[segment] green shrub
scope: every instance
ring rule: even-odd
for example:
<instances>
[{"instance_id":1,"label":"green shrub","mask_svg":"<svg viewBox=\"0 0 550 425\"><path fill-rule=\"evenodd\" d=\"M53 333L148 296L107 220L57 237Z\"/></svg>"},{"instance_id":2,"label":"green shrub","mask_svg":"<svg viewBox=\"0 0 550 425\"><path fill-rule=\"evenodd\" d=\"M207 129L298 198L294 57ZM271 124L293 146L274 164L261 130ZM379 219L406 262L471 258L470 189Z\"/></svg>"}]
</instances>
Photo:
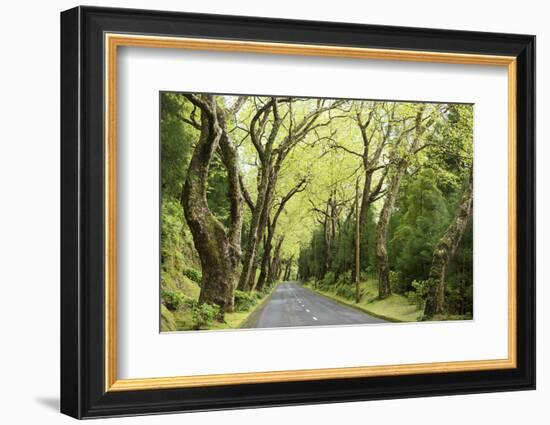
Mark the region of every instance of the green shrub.
<instances>
[{"instance_id":1,"label":"green shrub","mask_svg":"<svg viewBox=\"0 0 550 425\"><path fill-rule=\"evenodd\" d=\"M404 292L404 288L400 285L401 279L401 273L399 272L390 270L389 272L389 276L390 286L393 292L396 293L402 293Z\"/></svg>"},{"instance_id":2,"label":"green shrub","mask_svg":"<svg viewBox=\"0 0 550 425\"><path fill-rule=\"evenodd\" d=\"M317 282L317 286L316 287L322 289L320 290L328 291L332 289L333 289L334 285L336 282L336 278L334 272L330 271L325 274L323 278Z\"/></svg>"},{"instance_id":3,"label":"green shrub","mask_svg":"<svg viewBox=\"0 0 550 425\"><path fill-rule=\"evenodd\" d=\"M351 283L351 270L350 272L349 270L345 272L339 275L339 276L336 283L339 285L343 284L347 284Z\"/></svg>"},{"instance_id":4,"label":"green shrub","mask_svg":"<svg viewBox=\"0 0 550 425\"><path fill-rule=\"evenodd\" d=\"M205 327L207 328L211 326L214 321L219 317L220 313L220 309L218 305L205 303L200 303L196 300L191 299L187 299L185 302L191 311L192 314L193 328L194 329L198 330Z\"/></svg>"},{"instance_id":5,"label":"green shrub","mask_svg":"<svg viewBox=\"0 0 550 425\"><path fill-rule=\"evenodd\" d=\"M360 273L360 281L366 281L373 276L372 267L370 266L365 270L361 270Z\"/></svg>"},{"instance_id":6,"label":"green shrub","mask_svg":"<svg viewBox=\"0 0 550 425\"><path fill-rule=\"evenodd\" d=\"M256 302L260 300L269 292L269 288L264 287L261 291L255 291L253 294L254 299L255 297Z\"/></svg>"},{"instance_id":7,"label":"green shrub","mask_svg":"<svg viewBox=\"0 0 550 425\"><path fill-rule=\"evenodd\" d=\"M419 281L415 280L412 282L412 286L414 289L414 291L410 291L407 293L407 297L411 303L416 304L418 310L423 309L427 295L429 287L429 280L423 280Z\"/></svg>"},{"instance_id":8,"label":"green shrub","mask_svg":"<svg viewBox=\"0 0 550 425\"><path fill-rule=\"evenodd\" d=\"M356 288L354 283L353 285L348 283L348 284L341 285L336 288L336 293L337 295L345 298L351 300L355 300L356 296Z\"/></svg>"},{"instance_id":9,"label":"green shrub","mask_svg":"<svg viewBox=\"0 0 550 425\"><path fill-rule=\"evenodd\" d=\"M193 268L187 268L184 273L186 277L187 277L191 280L200 285L202 280L202 272Z\"/></svg>"},{"instance_id":10,"label":"green shrub","mask_svg":"<svg viewBox=\"0 0 550 425\"><path fill-rule=\"evenodd\" d=\"M329 271L324 275L323 280L326 284L330 285L335 283L336 279L335 280L335 275L333 271Z\"/></svg>"},{"instance_id":11,"label":"green shrub","mask_svg":"<svg viewBox=\"0 0 550 425\"><path fill-rule=\"evenodd\" d=\"M187 298L180 291L174 290L175 291L162 289L161 292L161 297L162 301L167 308L172 311L177 311L183 305Z\"/></svg>"},{"instance_id":12,"label":"green shrub","mask_svg":"<svg viewBox=\"0 0 550 425\"><path fill-rule=\"evenodd\" d=\"M238 290L235 290L234 301L235 311L240 312L247 311L251 309L257 302L257 298L251 293Z\"/></svg>"}]
</instances>

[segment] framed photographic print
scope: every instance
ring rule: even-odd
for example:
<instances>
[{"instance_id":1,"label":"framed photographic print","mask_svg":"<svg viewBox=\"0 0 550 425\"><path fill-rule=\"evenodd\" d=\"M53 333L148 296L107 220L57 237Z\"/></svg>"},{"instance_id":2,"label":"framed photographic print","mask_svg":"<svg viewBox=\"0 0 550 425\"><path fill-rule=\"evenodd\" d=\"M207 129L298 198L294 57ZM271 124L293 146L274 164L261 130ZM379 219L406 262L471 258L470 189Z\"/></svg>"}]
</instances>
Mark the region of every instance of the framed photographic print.
<instances>
[{"instance_id":1,"label":"framed photographic print","mask_svg":"<svg viewBox=\"0 0 550 425\"><path fill-rule=\"evenodd\" d=\"M534 102L535 36L119 9L79 7L61 13L61 190L62 194L61 369L61 412L80 418L530 389L535 387L535 263Z\"/></svg>"}]
</instances>

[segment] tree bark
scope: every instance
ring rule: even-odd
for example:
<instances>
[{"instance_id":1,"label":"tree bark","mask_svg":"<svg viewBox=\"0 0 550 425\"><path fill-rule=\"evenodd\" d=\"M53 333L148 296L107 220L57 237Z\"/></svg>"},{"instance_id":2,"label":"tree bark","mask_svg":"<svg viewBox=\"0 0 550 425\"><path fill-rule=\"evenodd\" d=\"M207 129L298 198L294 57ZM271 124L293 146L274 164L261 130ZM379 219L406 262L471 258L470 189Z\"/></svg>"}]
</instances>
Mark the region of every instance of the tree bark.
<instances>
[{"instance_id":1,"label":"tree bark","mask_svg":"<svg viewBox=\"0 0 550 425\"><path fill-rule=\"evenodd\" d=\"M273 258L269 266L268 271L268 284L269 286L273 285L280 275L281 264L280 259L280 251L284 238L285 237L280 237L277 241L274 252Z\"/></svg>"},{"instance_id":2,"label":"tree bark","mask_svg":"<svg viewBox=\"0 0 550 425\"><path fill-rule=\"evenodd\" d=\"M391 294L391 287L389 279L389 264L387 250L387 242L386 240L389 221L395 202L400 183L406 168L406 164L402 161L391 180L387 192L384 204L380 213L377 229L376 251L378 272L379 288L379 298L385 298Z\"/></svg>"},{"instance_id":3,"label":"tree bark","mask_svg":"<svg viewBox=\"0 0 550 425\"><path fill-rule=\"evenodd\" d=\"M188 99L201 110L200 136L192 155L186 180L182 193L181 201L186 219L192 234L195 247L199 255L203 275L199 303L217 304L220 308L222 316L225 312L232 311L234 307L234 293L241 253L240 242L242 223L242 196L238 179L239 175L236 150L229 140L225 127L225 117L223 112L216 104L214 96L205 95L200 97L188 95ZM218 147L221 149L222 161L227 170L231 211L231 227L227 230L209 209L206 194L209 167L214 153Z\"/></svg>"},{"instance_id":4,"label":"tree bark","mask_svg":"<svg viewBox=\"0 0 550 425\"><path fill-rule=\"evenodd\" d=\"M424 313L424 319L429 319L437 314L443 314L445 310L445 282L447 269L459 245L468 223L472 216L473 196L473 183L472 174L470 174L469 181L456 210L455 216L443 236L438 243L434 251L428 281L428 290Z\"/></svg>"},{"instance_id":5,"label":"tree bark","mask_svg":"<svg viewBox=\"0 0 550 425\"><path fill-rule=\"evenodd\" d=\"M260 273L256 287L258 291L264 290L263 289L267 280L268 275L268 271L269 265L271 261L272 237L272 230L271 232L272 225L268 223L268 235L264 239L264 249L261 266Z\"/></svg>"}]
</instances>

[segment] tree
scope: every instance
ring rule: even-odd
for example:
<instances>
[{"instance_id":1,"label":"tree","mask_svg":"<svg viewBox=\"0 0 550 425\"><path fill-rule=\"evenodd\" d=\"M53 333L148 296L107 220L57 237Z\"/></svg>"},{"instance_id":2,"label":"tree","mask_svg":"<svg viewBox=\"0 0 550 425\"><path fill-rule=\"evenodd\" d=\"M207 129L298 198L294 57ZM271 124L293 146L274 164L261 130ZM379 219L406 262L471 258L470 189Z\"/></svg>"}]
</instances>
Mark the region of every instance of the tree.
<instances>
[{"instance_id":1,"label":"tree","mask_svg":"<svg viewBox=\"0 0 550 425\"><path fill-rule=\"evenodd\" d=\"M377 235L376 250L378 271L379 291L379 298L384 298L391 294L391 289L389 275L389 265L387 249L387 234L389 221L395 202L403 175L404 175L410 162L411 156L417 152L421 142L421 137L426 128L423 124L423 116L425 108L425 104L419 104L416 109L414 126L404 130L398 135L393 152L393 161L395 164L395 169L387 187L384 203L380 212L377 228ZM415 134L410 145L401 149L402 140L414 129Z\"/></svg>"},{"instance_id":2,"label":"tree","mask_svg":"<svg viewBox=\"0 0 550 425\"><path fill-rule=\"evenodd\" d=\"M354 102L350 111L359 131L363 149L359 152L333 140L333 148L340 149L360 159L363 172L363 184L359 216L359 226L362 237L355 249L360 251L355 255L362 264L361 252L367 252L368 240L367 224L370 205L377 200L381 193L388 168L382 162L382 155L390 137L394 123L395 111L395 103L381 102ZM374 176L379 171L383 171L373 188ZM355 280L358 269L352 268L352 280Z\"/></svg>"},{"instance_id":3,"label":"tree","mask_svg":"<svg viewBox=\"0 0 550 425\"><path fill-rule=\"evenodd\" d=\"M328 101L324 99L313 100L304 100L306 104L316 103L314 107L302 114L296 113L293 104L297 99L279 98L270 98L266 103L258 107L250 122L249 135L257 154L260 165L258 169L258 194L252 213L248 239L243 260L243 267L238 286L242 290L251 290L254 286L255 275L254 270L258 249L261 240L267 223L279 174L285 160L291 151L312 132L321 127L328 125L332 117L324 122L318 122L319 117L340 105L342 101ZM279 133L287 116L287 132L284 136ZM280 107L282 103L286 105L285 115L281 114Z\"/></svg>"},{"instance_id":4,"label":"tree","mask_svg":"<svg viewBox=\"0 0 550 425\"><path fill-rule=\"evenodd\" d=\"M432 264L429 275L428 284L428 292L424 312L424 318L429 319L435 315L444 313L445 295L445 282L448 266L458 247L472 214L473 198L473 183L472 174L470 174L469 180L456 211L455 217L434 250Z\"/></svg>"},{"instance_id":5,"label":"tree","mask_svg":"<svg viewBox=\"0 0 550 425\"><path fill-rule=\"evenodd\" d=\"M307 178L303 178L281 198L273 216L267 223L267 234L264 239L264 250L262 260L260 273L256 287L257 290L262 290L269 276L272 261L271 256L272 244L278 220L286 205L295 194L305 191L307 183Z\"/></svg>"},{"instance_id":6,"label":"tree","mask_svg":"<svg viewBox=\"0 0 550 425\"><path fill-rule=\"evenodd\" d=\"M390 238L390 258L393 258L393 265L400 273L400 291L404 292L412 289L411 283L415 280L423 280L428 274L432 259L434 248L449 222L448 201L443 195L437 184L437 174L432 168L422 168L421 170L406 179L406 187L398 203L397 223L396 228L389 232L394 235Z\"/></svg>"},{"instance_id":7,"label":"tree","mask_svg":"<svg viewBox=\"0 0 550 425\"><path fill-rule=\"evenodd\" d=\"M202 283L199 302L219 305L222 314L234 309L234 292L241 252L240 245L242 222L242 197L239 179L239 173L236 150L228 135L226 124L228 112L218 105L213 95L196 95L188 94L187 99L200 110L200 125L194 124L200 128L200 135L192 155L181 199L187 222L193 236L195 247L199 255L202 269ZM207 199L207 183L210 165L214 154L219 147L222 160L227 172L228 192L230 207L230 226L227 230L210 210Z\"/></svg>"},{"instance_id":8,"label":"tree","mask_svg":"<svg viewBox=\"0 0 550 425\"><path fill-rule=\"evenodd\" d=\"M355 274L356 296L356 303L360 303L360 289L359 285L360 279L360 247L361 235L360 231L359 206L359 178L356 182L355 205L356 207L355 212L356 218L355 241L355 266L354 270Z\"/></svg>"},{"instance_id":9,"label":"tree","mask_svg":"<svg viewBox=\"0 0 550 425\"><path fill-rule=\"evenodd\" d=\"M161 97L161 122L160 129L161 133L160 137L162 158L161 156L162 165L161 186L163 198L179 199L184 184L189 163L192 153L193 140L197 138L197 131L196 127L187 125L182 119L182 116L189 115L192 111L192 105L182 96L178 94L168 93L163 93Z\"/></svg>"}]
</instances>

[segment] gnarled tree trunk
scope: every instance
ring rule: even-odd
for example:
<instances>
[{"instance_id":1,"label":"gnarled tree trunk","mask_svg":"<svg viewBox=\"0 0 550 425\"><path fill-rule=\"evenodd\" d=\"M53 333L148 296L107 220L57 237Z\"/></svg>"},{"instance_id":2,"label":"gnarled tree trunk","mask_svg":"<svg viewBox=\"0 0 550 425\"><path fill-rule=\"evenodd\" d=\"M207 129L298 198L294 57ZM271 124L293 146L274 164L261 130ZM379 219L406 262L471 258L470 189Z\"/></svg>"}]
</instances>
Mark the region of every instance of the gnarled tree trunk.
<instances>
[{"instance_id":1,"label":"gnarled tree trunk","mask_svg":"<svg viewBox=\"0 0 550 425\"><path fill-rule=\"evenodd\" d=\"M456 211L455 217L438 243L434 251L428 282L428 291L424 313L424 319L429 319L435 315L444 313L445 307L445 282L447 269L459 245L472 214L473 198L473 180L471 174L469 180Z\"/></svg>"},{"instance_id":2,"label":"gnarled tree trunk","mask_svg":"<svg viewBox=\"0 0 550 425\"><path fill-rule=\"evenodd\" d=\"M234 309L234 293L241 253L240 244L242 221L242 198L238 176L237 154L228 137L225 128L225 117L223 112L216 104L215 97L205 95L200 97L188 94L188 99L201 110L200 136L192 156L182 194L181 200L187 222L192 233L195 247L199 255L203 275L199 302L203 303L218 304L223 314ZM229 198L231 206L231 224L227 231L222 224L212 213L208 205L206 192L209 168L214 152L220 147L221 157L228 174Z\"/></svg>"}]
</instances>

